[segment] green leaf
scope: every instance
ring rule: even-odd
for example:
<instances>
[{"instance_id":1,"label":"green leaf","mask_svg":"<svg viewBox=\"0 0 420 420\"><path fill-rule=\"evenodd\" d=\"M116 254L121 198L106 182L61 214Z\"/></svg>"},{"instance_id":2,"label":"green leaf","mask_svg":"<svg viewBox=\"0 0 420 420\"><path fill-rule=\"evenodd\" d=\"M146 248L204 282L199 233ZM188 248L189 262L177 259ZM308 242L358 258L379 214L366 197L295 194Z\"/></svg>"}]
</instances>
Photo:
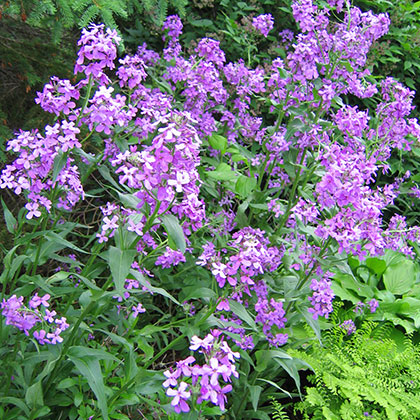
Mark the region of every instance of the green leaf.
<instances>
[{"instance_id":1,"label":"green leaf","mask_svg":"<svg viewBox=\"0 0 420 420\"><path fill-rule=\"evenodd\" d=\"M65 378L57 385L57 389L66 389L71 387L77 384L77 380L74 378Z\"/></svg>"},{"instance_id":2,"label":"green leaf","mask_svg":"<svg viewBox=\"0 0 420 420\"><path fill-rule=\"evenodd\" d=\"M278 389L284 393L290 397L288 398L292 398L292 395L287 391L282 388L277 384L276 383L266 379L262 378L257 378L257 380L265 382Z\"/></svg>"},{"instance_id":3,"label":"green leaf","mask_svg":"<svg viewBox=\"0 0 420 420\"><path fill-rule=\"evenodd\" d=\"M68 349L68 354L74 357L78 358L93 357L102 360L109 360L114 361L120 364L120 360L113 355L105 351L106 350L92 348L81 346L73 346Z\"/></svg>"},{"instance_id":4,"label":"green leaf","mask_svg":"<svg viewBox=\"0 0 420 420\"><path fill-rule=\"evenodd\" d=\"M59 174L66 164L68 159L68 153L59 150L58 154L55 156L53 164L53 170L52 181L53 185L54 185Z\"/></svg>"},{"instance_id":5,"label":"green leaf","mask_svg":"<svg viewBox=\"0 0 420 420\"><path fill-rule=\"evenodd\" d=\"M160 219L168 235L174 242L177 248L183 253L185 252L186 248L186 242L183 230L180 224L178 219L173 215L169 214L164 214L166 215L160 216Z\"/></svg>"},{"instance_id":6,"label":"green leaf","mask_svg":"<svg viewBox=\"0 0 420 420\"><path fill-rule=\"evenodd\" d=\"M248 385L250 392L250 397L251 401L254 411L257 411L259 401L261 393L263 389L261 386L257 385Z\"/></svg>"},{"instance_id":7,"label":"green leaf","mask_svg":"<svg viewBox=\"0 0 420 420\"><path fill-rule=\"evenodd\" d=\"M193 26L198 27L207 27L212 26L213 23L212 20L206 19L199 19L195 20L191 20L189 23Z\"/></svg>"},{"instance_id":8,"label":"green leaf","mask_svg":"<svg viewBox=\"0 0 420 420\"><path fill-rule=\"evenodd\" d=\"M100 410L104 419L108 419L108 409L105 388L103 381L103 374L101 370L98 358L93 356L87 356L80 358L69 353L68 356L80 373L84 376L97 399Z\"/></svg>"},{"instance_id":9,"label":"green leaf","mask_svg":"<svg viewBox=\"0 0 420 420\"><path fill-rule=\"evenodd\" d=\"M22 400L23 399L12 397L0 397L0 403L7 405L7 404L11 404L15 406L20 408L28 417L29 415L30 411L27 406Z\"/></svg>"},{"instance_id":10,"label":"green leaf","mask_svg":"<svg viewBox=\"0 0 420 420\"><path fill-rule=\"evenodd\" d=\"M98 168L99 171L103 178L111 183L112 186L118 191L122 190L121 189L121 185L116 182L111 175L109 168L103 165L99 165Z\"/></svg>"},{"instance_id":11,"label":"green leaf","mask_svg":"<svg viewBox=\"0 0 420 420\"><path fill-rule=\"evenodd\" d=\"M402 295L408 292L413 287L416 278L415 271L415 267L413 262L409 260L405 259L397 264L389 266L383 274L383 278L386 289L395 295Z\"/></svg>"},{"instance_id":12,"label":"green leaf","mask_svg":"<svg viewBox=\"0 0 420 420\"><path fill-rule=\"evenodd\" d=\"M377 258L367 258L366 260L366 264L368 267L370 269L376 274L380 276L384 273L387 267L387 265L385 261L381 259Z\"/></svg>"},{"instance_id":13,"label":"green leaf","mask_svg":"<svg viewBox=\"0 0 420 420\"><path fill-rule=\"evenodd\" d=\"M25 397L25 401L29 407L33 408L38 406L42 406L44 404L43 399L43 397L42 384L40 380L32 385L26 390Z\"/></svg>"},{"instance_id":14,"label":"green leaf","mask_svg":"<svg viewBox=\"0 0 420 420\"><path fill-rule=\"evenodd\" d=\"M301 396L300 383L300 378L297 365L297 359L293 359L275 358L274 360L285 370L294 381L298 390L298 391Z\"/></svg>"},{"instance_id":15,"label":"green leaf","mask_svg":"<svg viewBox=\"0 0 420 420\"><path fill-rule=\"evenodd\" d=\"M257 184L257 182L255 178L242 175L241 174L235 185L235 190L240 196L244 197L248 197L255 188Z\"/></svg>"},{"instance_id":16,"label":"green leaf","mask_svg":"<svg viewBox=\"0 0 420 420\"><path fill-rule=\"evenodd\" d=\"M226 153L227 145L227 138L218 134L212 134L209 138L209 142L211 147L214 149L221 151L222 154Z\"/></svg>"},{"instance_id":17,"label":"green leaf","mask_svg":"<svg viewBox=\"0 0 420 420\"><path fill-rule=\"evenodd\" d=\"M217 296L215 292L211 289L203 287L198 288L195 286L189 286L191 287L186 287L181 290L182 298L181 297L179 298L183 301L187 301L191 299L214 298Z\"/></svg>"},{"instance_id":18,"label":"green leaf","mask_svg":"<svg viewBox=\"0 0 420 420\"><path fill-rule=\"evenodd\" d=\"M178 305L182 306L181 305L178 300L177 300L164 289L152 286L144 277L141 273L136 270L130 270L130 273L138 280L141 285L145 287L149 290L154 293L156 293L168 298Z\"/></svg>"},{"instance_id":19,"label":"green leaf","mask_svg":"<svg viewBox=\"0 0 420 420\"><path fill-rule=\"evenodd\" d=\"M45 236L48 240L49 242L53 242L61 245L61 249L67 247L81 253L87 254L87 252L78 247L72 243L68 241L58 234L54 232L50 231L45 234Z\"/></svg>"},{"instance_id":20,"label":"green leaf","mask_svg":"<svg viewBox=\"0 0 420 420\"><path fill-rule=\"evenodd\" d=\"M298 312L304 317L308 325L311 327L320 343L321 343L321 333L320 326L318 320L314 319L312 314L308 312L307 308L303 308L299 309L298 307Z\"/></svg>"},{"instance_id":21,"label":"green leaf","mask_svg":"<svg viewBox=\"0 0 420 420\"><path fill-rule=\"evenodd\" d=\"M121 296L123 296L125 289L124 290L125 281L130 271L131 265L133 262L136 254L136 250L122 250L118 248L111 246L107 254L107 259L115 285L117 292Z\"/></svg>"},{"instance_id":22,"label":"green leaf","mask_svg":"<svg viewBox=\"0 0 420 420\"><path fill-rule=\"evenodd\" d=\"M7 207L3 200L4 199L1 199L2 207L3 205L4 216L6 224L6 227L9 232L13 234L17 225L17 221L13 215Z\"/></svg>"},{"instance_id":23,"label":"green leaf","mask_svg":"<svg viewBox=\"0 0 420 420\"><path fill-rule=\"evenodd\" d=\"M238 302L231 300L233 301L229 301L230 310L237 316L244 321L255 331L257 331L256 323L255 322L243 305Z\"/></svg>"},{"instance_id":24,"label":"green leaf","mask_svg":"<svg viewBox=\"0 0 420 420\"><path fill-rule=\"evenodd\" d=\"M217 180L224 181L228 181L235 180L236 178L236 174L229 165L223 162L218 165L218 167L213 171L209 171L205 173L211 178Z\"/></svg>"},{"instance_id":25,"label":"green leaf","mask_svg":"<svg viewBox=\"0 0 420 420\"><path fill-rule=\"evenodd\" d=\"M266 368L268 364L268 362L277 358L291 360L292 358L291 356L284 352L280 350L258 350L255 354L256 359L257 363L256 370L260 372L264 371Z\"/></svg>"},{"instance_id":26,"label":"green leaf","mask_svg":"<svg viewBox=\"0 0 420 420\"><path fill-rule=\"evenodd\" d=\"M125 194L118 191L118 195L121 202L124 206L130 208L138 210L140 206L138 206L141 201L135 194Z\"/></svg>"}]
</instances>

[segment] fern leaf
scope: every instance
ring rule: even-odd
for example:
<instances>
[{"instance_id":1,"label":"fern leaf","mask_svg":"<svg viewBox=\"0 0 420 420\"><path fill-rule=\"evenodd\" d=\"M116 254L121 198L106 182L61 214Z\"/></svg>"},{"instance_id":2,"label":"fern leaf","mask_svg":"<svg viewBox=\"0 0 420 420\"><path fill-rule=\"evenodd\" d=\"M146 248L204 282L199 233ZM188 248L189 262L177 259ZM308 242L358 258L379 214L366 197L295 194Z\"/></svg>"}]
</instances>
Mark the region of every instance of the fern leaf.
<instances>
[{"instance_id":1,"label":"fern leaf","mask_svg":"<svg viewBox=\"0 0 420 420\"><path fill-rule=\"evenodd\" d=\"M94 21L94 20L98 15L100 11L99 10L96 5L90 5L84 12L79 21L78 25L80 28L84 28Z\"/></svg>"},{"instance_id":2,"label":"fern leaf","mask_svg":"<svg viewBox=\"0 0 420 420\"><path fill-rule=\"evenodd\" d=\"M66 28L69 28L73 26L75 22L74 15L69 3L67 0L56 0L57 6L57 8L61 16L62 17L61 22Z\"/></svg>"}]
</instances>

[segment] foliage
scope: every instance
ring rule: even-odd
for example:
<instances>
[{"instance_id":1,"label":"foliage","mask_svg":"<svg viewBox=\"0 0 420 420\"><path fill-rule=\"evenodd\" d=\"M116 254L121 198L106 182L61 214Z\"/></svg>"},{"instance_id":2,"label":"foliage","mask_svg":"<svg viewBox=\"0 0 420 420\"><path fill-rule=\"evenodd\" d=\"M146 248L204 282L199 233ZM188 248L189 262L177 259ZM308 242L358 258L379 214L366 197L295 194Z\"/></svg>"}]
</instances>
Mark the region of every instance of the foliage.
<instances>
[{"instance_id":1,"label":"foliage","mask_svg":"<svg viewBox=\"0 0 420 420\"><path fill-rule=\"evenodd\" d=\"M301 387L299 371L307 366L292 353L322 338L320 333L333 309L334 287L342 273L358 272L354 263L393 253L402 255L401 267L413 266L420 228L408 225L403 216L389 214L403 181L380 187L373 180L386 170L386 161L396 149L408 154L420 135L417 121L410 117L412 92L390 77L370 84L365 66L370 45L388 30L389 18L356 9L340 10L342 21L335 20L333 11L341 2L318 5L308 1L293 3L292 12L302 33L292 39L290 32L282 41L284 59L257 50L274 29L273 17L266 13L250 18L250 27L238 28L235 52L242 47L243 57L230 63L217 40L204 37L190 51L181 44L183 26L179 16L168 16L162 27L164 49L160 53L140 44L135 54L118 58L119 33L97 24L82 31L75 67L76 80L51 78L35 101L53 118L43 129L18 132L7 144L9 163L0 174L0 186L22 197L22 208L13 212L2 202L6 226L14 240L11 246L2 243L0 354L5 367L0 384L1 418L8 419L126 419L134 417L180 419L218 418L268 420L272 411L271 399L288 401ZM377 106L364 110L344 104L345 95L376 98ZM388 264L382 282L397 295L408 292L391 283L393 264ZM372 313L378 303L372 299L366 303Z\"/></svg>"},{"instance_id":2,"label":"foliage","mask_svg":"<svg viewBox=\"0 0 420 420\"><path fill-rule=\"evenodd\" d=\"M364 302L375 298L379 303L379 309L371 318L377 320L387 320L404 328L406 332L414 332L420 327L419 310L419 276L417 264L396 252L389 251L382 257L371 257L362 261L350 257L349 265L351 270L336 273L333 289L337 296L355 305L359 302Z\"/></svg>"},{"instance_id":3,"label":"foliage","mask_svg":"<svg viewBox=\"0 0 420 420\"><path fill-rule=\"evenodd\" d=\"M276 420L289 420L289 419L288 415L284 412L284 407L278 402L273 398L272 401L273 408L274 410L272 416L273 419Z\"/></svg>"},{"instance_id":4,"label":"foliage","mask_svg":"<svg viewBox=\"0 0 420 420\"><path fill-rule=\"evenodd\" d=\"M11 0L0 6L0 11L3 17L21 18L22 21L33 27L50 28L52 32L52 38L54 42L59 42L65 30L76 27L83 28L94 22L101 21L109 28L118 28L117 21L126 21L145 14L149 16L155 24L161 25L166 17L169 8L182 16L185 15L186 0L103 0L99 2L88 0L42 0L35 2L31 0Z\"/></svg>"},{"instance_id":5,"label":"foliage","mask_svg":"<svg viewBox=\"0 0 420 420\"><path fill-rule=\"evenodd\" d=\"M419 24L420 10L420 3L405 0L398 2L361 0L356 2L360 7L377 12L387 12L391 20L390 30L386 36L376 43L371 52L371 63L376 73L385 72L391 74L412 89L416 91L419 87L417 79L417 73L420 68L420 63L418 59L420 50L420 28Z\"/></svg>"},{"instance_id":6,"label":"foliage","mask_svg":"<svg viewBox=\"0 0 420 420\"><path fill-rule=\"evenodd\" d=\"M296 350L293 354L308 363L315 373L307 377L314 386L305 389L306 395L304 401L296 405L296 410L304 414L305 419L313 418L334 419L359 419L363 418L386 419L410 419L419 418L420 414L419 384L420 376L419 364L420 352L419 346L414 344L411 336L405 336L403 344L399 346L389 335L393 328L388 324L365 321L356 331L349 336L344 329L337 325L323 333L323 347L316 341L305 352Z\"/></svg>"}]
</instances>

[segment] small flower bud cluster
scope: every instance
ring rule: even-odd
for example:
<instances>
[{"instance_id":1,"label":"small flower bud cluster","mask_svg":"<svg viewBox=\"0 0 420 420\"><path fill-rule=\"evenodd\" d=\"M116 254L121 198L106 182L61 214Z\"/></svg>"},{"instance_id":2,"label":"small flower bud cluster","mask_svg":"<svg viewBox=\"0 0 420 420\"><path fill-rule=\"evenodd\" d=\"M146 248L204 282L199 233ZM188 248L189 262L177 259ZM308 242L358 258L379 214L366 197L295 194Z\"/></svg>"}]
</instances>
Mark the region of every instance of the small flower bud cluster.
<instances>
[{"instance_id":1,"label":"small flower bud cluster","mask_svg":"<svg viewBox=\"0 0 420 420\"><path fill-rule=\"evenodd\" d=\"M379 305L378 301L375 299L371 299L371 300L365 303L361 302L361 301L357 303L354 309L354 311L357 315L361 315L365 312L365 308L369 308L370 313L375 313Z\"/></svg>"},{"instance_id":2,"label":"small flower bud cluster","mask_svg":"<svg viewBox=\"0 0 420 420\"><path fill-rule=\"evenodd\" d=\"M32 330L32 335L41 345L48 344L54 344L61 343L64 339L59 335L69 327L65 317L56 318L57 313L48 309L50 306L49 300L51 295L47 294L41 297L36 293L29 301L29 307L24 305L24 299L22 296L18 297L15 294L6 300L4 299L0 306L2 310L2 315L6 318L5 325L12 325L25 333L28 337L31 330L38 324L42 324L42 329Z\"/></svg>"},{"instance_id":3,"label":"small flower bud cluster","mask_svg":"<svg viewBox=\"0 0 420 420\"><path fill-rule=\"evenodd\" d=\"M239 378L234 363L240 356L238 352L233 352L225 341L219 330L214 330L203 339L193 335L191 341L190 350L197 351L203 355L206 361L204 365L193 364L196 360L194 356L190 356L184 360L177 362L175 370L168 370L163 373L167 379L163 384L166 389L166 394L173 398L171 404L177 413L191 411L188 402L192 397L196 399L197 404L208 401L224 410L227 399L226 394L232 390L232 385L220 383L221 379L225 382L231 382L231 377Z\"/></svg>"},{"instance_id":4,"label":"small flower bud cluster","mask_svg":"<svg viewBox=\"0 0 420 420\"><path fill-rule=\"evenodd\" d=\"M354 320L349 319L347 320L346 320L338 326L341 328L345 331L347 335L351 335L352 334L356 331L356 327L353 321Z\"/></svg>"}]
</instances>

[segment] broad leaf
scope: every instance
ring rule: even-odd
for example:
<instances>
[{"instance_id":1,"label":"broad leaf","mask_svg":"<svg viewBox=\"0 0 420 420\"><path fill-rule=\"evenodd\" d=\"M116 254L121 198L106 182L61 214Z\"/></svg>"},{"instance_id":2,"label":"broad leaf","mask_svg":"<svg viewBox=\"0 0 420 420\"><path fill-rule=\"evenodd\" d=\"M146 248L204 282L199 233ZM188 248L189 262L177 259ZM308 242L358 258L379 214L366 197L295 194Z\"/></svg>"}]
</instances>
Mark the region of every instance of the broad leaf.
<instances>
[{"instance_id":1,"label":"broad leaf","mask_svg":"<svg viewBox=\"0 0 420 420\"><path fill-rule=\"evenodd\" d=\"M256 323L255 322L243 305L238 302L231 300L233 301L229 301L230 310L237 316L242 320L246 322L254 331L257 331Z\"/></svg>"},{"instance_id":2,"label":"broad leaf","mask_svg":"<svg viewBox=\"0 0 420 420\"><path fill-rule=\"evenodd\" d=\"M130 271L131 265L133 262L136 254L136 250L122 250L118 248L111 246L107 254L107 259L115 285L117 292L122 297L126 289L124 289L125 281Z\"/></svg>"},{"instance_id":3,"label":"broad leaf","mask_svg":"<svg viewBox=\"0 0 420 420\"><path fill-rule=\"evenodd\" d=\"M6 227L9 232L13 234L17 225L17 221L13 215L7 207L3 200L4 199L1 199L2 207L3 205L4 216L6 224Z\"/></svg>"},{"instance_id":4,"label":"broad leaf","mask_svg":"<svg viewBox=\"0 0 420 420\"><path fill-rule=\"evenodd\" d=\"M387 290L396 295L402 295L410 291L410 290L414 285L416 278L415 271L415 267L413 262L407 259L396 264L394 264L388 267L384 273L383 276L384 283Z\"/></svg>"},{"instance_id":5,"label":"broad leaf","mask_svg":"<svg viewBox=\"0 0 420 420\"><path fill-rule=\"evenodd\" d=\"M257 182L255 178L242 175L240 175L240 176L237 180L235 186L235 190L240 196L244 197L248 197L250 193L254 190L257 184Z\"/></svg>"},{"instance_id":6,"label":"broad leaf","mask_svg":"<svg viewBox=\"0 0 420 420\"><path fill-rule=\"evenodd\" d=\"M92 356L84 356L82 359L69 353L68 356L69 358L74 364L80 373L84 376L97 399L100 410L104 419L108 419L108 409L105 388L103 381L103 374L101 370L98 357Z\"/></svg>"},{"instance_id":7,"label":"broad leaf","mask_svg":"<svg viewBox=\"0 0 420 420\"><path fill-rule=\"evenodd\" d=\"M164 214L166 215L160 216L160 218L165 229L170 238L171 238L179 250L184 253L186 249L186 242L183 230L177 218L173 215L169 214Z\"/></svg>"}]
</instances>

